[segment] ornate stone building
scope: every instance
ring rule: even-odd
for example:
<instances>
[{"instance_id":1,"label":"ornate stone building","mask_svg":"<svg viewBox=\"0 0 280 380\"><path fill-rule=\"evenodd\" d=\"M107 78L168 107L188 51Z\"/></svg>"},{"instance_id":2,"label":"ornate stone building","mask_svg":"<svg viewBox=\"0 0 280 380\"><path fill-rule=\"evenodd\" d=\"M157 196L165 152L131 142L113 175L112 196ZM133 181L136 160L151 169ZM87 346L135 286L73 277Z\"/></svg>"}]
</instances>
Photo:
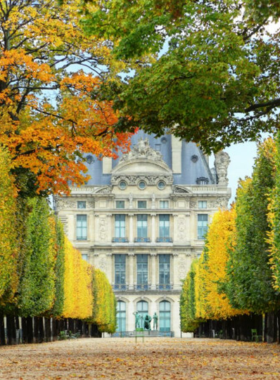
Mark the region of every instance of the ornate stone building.
<instances>
[{"instance_id":1,"label":"ornate stone building","mask_svg":"<svg viewBox=\"0 0 280 380\"><path fill-rule=\"evenodd\" d=\"M217 153L215 161L215 167L210 170L207 158L194 143L182 142L170 135L156 138L141 131L132 138L132 151L116 160L106 158L101 161L89 154L86 158L91 179L87 185L79 188L71 187L71 196L55 198L56 212L64 225L66 234L72 242L82 253L84 259L105 272L113 286L117 299L118 331L134 331L134 312L138 311L141 317L157 313L159 320L158 330L166 333L171 332L180 337L179 303L181 284L189 269L193 259L201 254L204 242L204 235L212 215L220 207L226 207L230 196L227 177L229 157L225 152Z\"/></svg>"}]
</instances>

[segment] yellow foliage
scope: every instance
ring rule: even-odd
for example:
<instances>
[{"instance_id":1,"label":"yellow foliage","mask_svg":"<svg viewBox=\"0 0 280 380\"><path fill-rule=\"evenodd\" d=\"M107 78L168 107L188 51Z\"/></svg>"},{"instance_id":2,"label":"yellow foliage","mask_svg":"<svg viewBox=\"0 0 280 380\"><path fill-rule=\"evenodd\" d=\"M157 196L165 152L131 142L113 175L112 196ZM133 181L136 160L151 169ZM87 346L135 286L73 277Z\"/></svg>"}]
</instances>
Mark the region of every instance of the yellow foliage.
<instances>
[{"instance_id":1,"label":"yellow foliage","mask_svg":"<svg viewBox=\"0 0 280 380\"><path fill-rule=\"evenodd\" d=\"M98 325L100 331L115 332L115 326L116 322L115 317L116 313L115 306L115 297L111 286L105 274L99 269L94 269L93 282L94 301L92 322Z\"/></svg>"},{"instance_id":2,"label":"yellow foliage","mask_svg":"<svg viewBox=\"0 0 280 380\"><path fill-rule=\"evenodd\" d=\"M92 293L92 267L82 259L81 253L77 249L76 250L65 236L65 264L64 287L65 296L63 313L62 317L69 318L85 319L91 317L92 313L92 304L93 300Z\"/></svg>"},{"instance_id":3,"label":"yellow foliage","mask_svg":"<svg viewBox=\"0 0 280 380\"><path fill-rule=\"evenodd\" d=\"M232 308L226 295L221 289L221 285L226 279L226 267L229 257L228 248L229 250L229 244L234 245L234 237L236 230L235 219L236 221L236 211L234 206L231 210L219 210L214 216L208 231L206 244L202 255L200 259L196 274L196 293L198 301L196 305L196 314L197 318L210 319L225 319L237 315L246 313L245 311Z\"/></svg>"}]
</instances>

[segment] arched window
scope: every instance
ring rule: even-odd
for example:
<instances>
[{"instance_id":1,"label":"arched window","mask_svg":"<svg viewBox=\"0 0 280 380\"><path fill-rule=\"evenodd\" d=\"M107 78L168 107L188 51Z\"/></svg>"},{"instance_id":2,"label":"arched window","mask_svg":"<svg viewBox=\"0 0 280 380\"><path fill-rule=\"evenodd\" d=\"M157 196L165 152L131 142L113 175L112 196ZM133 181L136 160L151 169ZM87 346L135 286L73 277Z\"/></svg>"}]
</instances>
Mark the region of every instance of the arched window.
<instances>
[{"instance_id":1,"label":"arched window","mask_svg":"<svg viewBox=\"0 0 280 380\"><path fill-rule=\"evenodd\" d=\"M123 301L118 301L117 304L117 332L121 332L126 331L126 303Z\"/></svg>"},{"instance_id":2,"label":"arched window","mask_svg":"<svg viewBox=\"0 0 280 380\"><path fill-rule=\"evenodd\" d=\"M144 321L145 317L148 313L148 302L144 301L139 301L137 304L137 311L140 315L140 327L143 328L144 328Z\"/></svg>"},{"instance_id":3,"label":"arched window","mask_svg":"<svg viewBox=\"0 0 280 380\"><path fill-rule=\"evenodd\" d=\"M170 302L166 301L163 301L159 303L159 330L163 332L168 332L170 331L171 321L171 306Z\"/></svg>"}]
</instances>

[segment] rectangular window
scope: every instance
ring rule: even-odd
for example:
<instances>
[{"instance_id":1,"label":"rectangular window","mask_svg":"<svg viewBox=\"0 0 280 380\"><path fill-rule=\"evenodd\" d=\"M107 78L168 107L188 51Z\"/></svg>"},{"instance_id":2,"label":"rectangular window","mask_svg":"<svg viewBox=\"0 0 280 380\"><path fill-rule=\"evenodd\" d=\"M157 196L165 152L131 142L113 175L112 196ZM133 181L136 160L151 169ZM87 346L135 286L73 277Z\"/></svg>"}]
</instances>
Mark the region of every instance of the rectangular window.
<instances>
[{"instance_id":1,"label":"rectangular window","mask_svg":"<svg viewBox=\"0 0 280 380\"><path fill-rule=\"evenodd\" d=\"M126 255L121 254L117 254L116 256L115 254L115 289L125 289L126 287Z\"/></svg>"},{"instance_id":2,"label":"rectangular window","mask_svg":"<svg viewBox=\"0 0 280 380\"><path fill-rule=\"evenodd\" d=\"M77 217L76 222L77 220L76 227L76 234L77 240L87 240L87 215L77 215Z\"/></svg>"},{"instance_id":3,"label":"rectangular window","mask_svg":"<svg viewBox=\"0 0 280 380\"><path fill-rule=\"evenodd\" d=\"M88 261L88 254L82 254L82 259L86 261Z\"/></svg>"},{"instance_id":4,"label":"rectangular window","mask_svg":"<svg viewBox=\"0 0 280 380\"><path fill-rule=\"evenodd\" d=\"M170 289L170 255L166 255L159 255L159 289Z\"/></svg>"},{"instance_id":5,"label":"rectangular window","mask_svg":"<svg viewBox=\"0 0 280 380\"><path fill-rule=\"evenodd\" d=\"M168 209L169 207L169 202L167 201L160 201L160 209Z\"/></svg>"},{"instance_id":6,"label":"rectangular window","mask_svg":"<svg viewBox=\"0 0 280 380\"><path fill-rule=\"evenodd\" d=\"M147 238L147 215L137 215L137 238Z\"/></svg>"},{"instance_id":7,"label":"rectangular window","mask_svg":"<svg viewBox=\"0 0 280 380\"><path fill-rule=\"evenodd\" d=\"M160 238L164 238L169 237L170 233L170 228L169 215L159 215L159 236Z\"/></svg>"},{"instance_id":8,"label":"rectangular window","mask_svg":"<svg viewBox=\"0 0 280 380\"><path fill-rule=\"evenodd\" d=\"M155 150L157 151L161 151L161 144L155 144Z\"/></svg>"},{"instance_id":9,"label":"rectangular window","mask_svg":"<svg viewBox=\"0 0 280 380\"><path fill-rule=\"evenodd\" d=\"M141 209L146 209L147 207L147 202L145 201L138 201L138 208Z\"/></svg>"},{"instance_id":10,"label":"rectangular window","mask_svg":"<svg viewBox=\"0 0 280 380\"><path fill-rule=\"evenodd\" d=\"M125 201L116 201L116 208L119 209L124 209L125 207Z\"/></svg>"},{"instance_id":11,"label":"rectangular window","mask_svg":"<svg viewBox=\"0 0 280 380\"><path fill-rule=\"evenodd\" d=\"M146 290L148 289L148 255L144 254L138 254L137 257L137 289L141 289Z\"/></svg>"},{"instance_id":12,"label":"rectangular window","mask_svg":"<svg viewBox=\"0 0 280 380\"><path fill-rule=\"evenodd\" d=\"M86 209L86 201L78 201L77 204L77 208L80 209Z\"/></svg>"},{"instance_id":13,"label":"rectangular window","mask_svg":"<svg viewBox=\"0 0 280 380\"><path fill-rule=\"evenodd\" d=\"M118 238L125 238L125 215L115 215L115 237Z\"/></svg>"},{"instance_id":14,"label":"rectangular window","mask_svg":"<svg viewBox=\"0 0 280 380\"><path fill-rule=\"evenodd\" d=\"M208 227L208 215L206 214L198 214L197 230L198 235L198 239L205 239L205 234L207 233Z\"/></svg>"},{"instance_id":15,"label":"rectangular window","mask_svg":"<svg viewBox=\"0 0 280 380\"><path fill-rule=\"evenodd\" d=\"M198 208L203 209L203 208L207 208L207 201L199 201L198 204Z\"/></svg>"}]
</instances>

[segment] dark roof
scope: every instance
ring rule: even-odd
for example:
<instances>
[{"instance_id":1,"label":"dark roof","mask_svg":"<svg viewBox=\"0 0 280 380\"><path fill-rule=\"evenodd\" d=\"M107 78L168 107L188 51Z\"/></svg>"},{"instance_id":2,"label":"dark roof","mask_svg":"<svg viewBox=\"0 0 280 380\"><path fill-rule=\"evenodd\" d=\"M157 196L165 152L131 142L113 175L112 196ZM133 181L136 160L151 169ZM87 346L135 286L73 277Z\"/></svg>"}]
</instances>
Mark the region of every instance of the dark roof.
<instances>
[{"instance_id":1,"label":"dark roof","mask_svg":"<svg viewBox=\"0 0 280 380\"><path fill-rule=\"evenodd\" d=\"M183 185L195 185L199 179L205 179L210 183L215 183L206 160L202 152L196 144L183 141L182 144L182 174L174 174L174 184ZM167 134L157 138L153 135L150 135L142 131L140 131L132 137L132 146L137 144L138 140L142 138L144 139L148 138L151 147L156 150L160 150L164 161L172 170L172 159L171 136ZM102 174L102 161L95 158L91 164L86 164L88 168L88 173L92 178L88 181L88 185L110 185L111 178L111 174ZM119 158L113 161L113 168L119 163Z\"/></svg>"}]
</instances>

